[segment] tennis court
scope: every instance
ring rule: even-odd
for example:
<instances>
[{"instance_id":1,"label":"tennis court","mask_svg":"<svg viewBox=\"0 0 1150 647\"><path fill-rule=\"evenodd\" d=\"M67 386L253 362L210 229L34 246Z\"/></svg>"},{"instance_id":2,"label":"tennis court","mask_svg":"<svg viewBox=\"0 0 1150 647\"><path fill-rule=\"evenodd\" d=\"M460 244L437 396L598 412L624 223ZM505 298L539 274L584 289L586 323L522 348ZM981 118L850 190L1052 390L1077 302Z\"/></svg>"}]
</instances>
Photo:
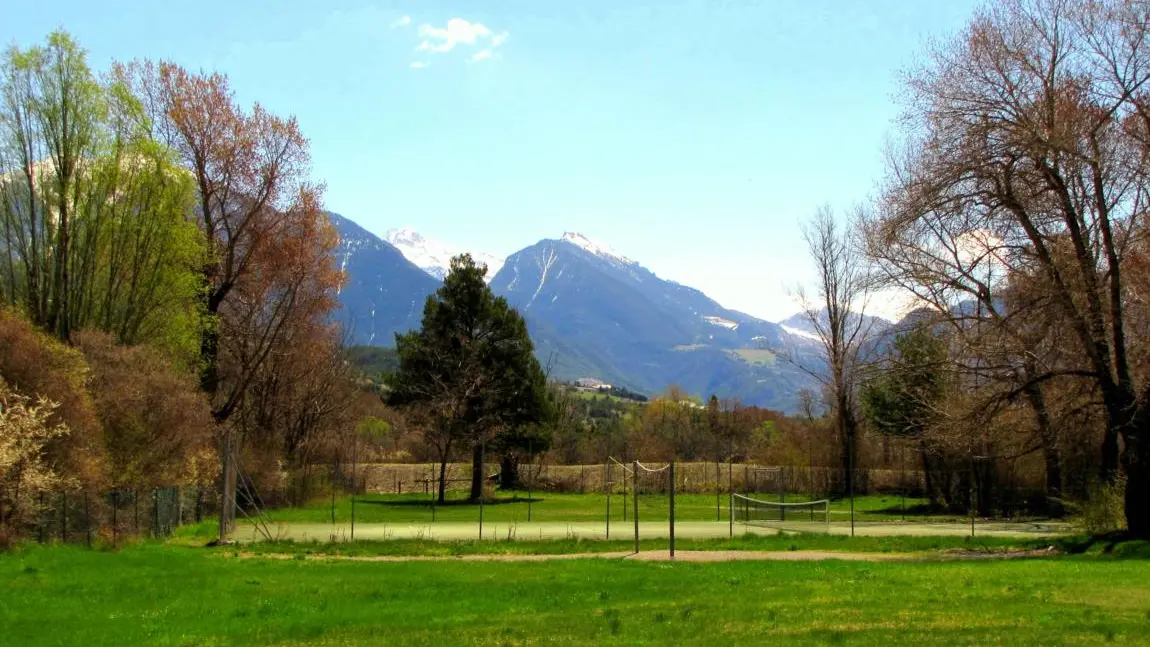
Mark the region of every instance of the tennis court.
<instances>
[{"instance_id":1,"label":"tennis court","mask_svg":"<svg viewBox=\"0 0 1150 647\"><path fill-rule=\"evenodd\" d=\"M446 541L480 539L480 525L475 522L438 522L420 524L356 523L353 534L350 524L296 523L271 524L270 530L273 538L298 541L334 541L402 539L420 539ZM546 521L542 522L495 522L482 525L482 539L491 541L580 538L585 539L608 539L606 524ZM855 534L862 536L962 536L971 534L970 524L915 522L855 522ZM775 534L779 532L807 532L846 535L851 533L850 523L834 520L829 523L804 521L735 523L733 534ZM1062 535L1071 532L1070 524L1059 522L1026 523L980 522L975 524L974 535L1005 537L1038 537ZM732 528L728 521L685 521L675 523L675 537L695 539L724 538L732 534ZM669 522L641 521L638 526L640 539L655 539L669 537ZM633 522L612 522L609 539L633 539L635 528ZM250 525L241 524L233 537L240 541L259 541L264 537Z\"/></svg>"}]
</instances>

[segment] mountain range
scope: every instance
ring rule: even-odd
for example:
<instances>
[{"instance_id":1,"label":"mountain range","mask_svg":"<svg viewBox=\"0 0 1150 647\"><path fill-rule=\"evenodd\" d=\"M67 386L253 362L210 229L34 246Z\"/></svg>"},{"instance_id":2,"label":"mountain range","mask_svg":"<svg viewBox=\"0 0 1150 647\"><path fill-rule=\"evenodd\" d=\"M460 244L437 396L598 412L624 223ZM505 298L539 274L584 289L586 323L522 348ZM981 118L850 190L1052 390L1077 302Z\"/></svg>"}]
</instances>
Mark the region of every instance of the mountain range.
<instances>
[{"instance_id":1,"label":"mountain range","mask_svg":"<svg viewBox=\"0 0 1150 647\"><path fill-rule=\"evenodd\" d=\"M364 229L352 221L337 214L328 214L339 235L340 241L335 251L337 264L346 276L338 296L341 310L340 317L349 338L354 344L393 346L395 333L419 328L425 299L440 286L441 282L409 261L399 249Z\"/></svg>"},{"instance_id":2,"label":"mountain range","mask_svg":"<svg viewBox=\"0 0 1150 647\"><path fill-rule=\"evenodd\" d=\"M656 394L672 384L705 398L713 394L786 411L796 410L799 389L815 387L810 373L818 368L818 344L799 322L781 325L725 308L699 290L659 277L638 263L580 234L567 232L558 238L542 240L500 260L490 255L471 254L489 268L487 279L494 293L505 298L524 315L539 357L555 379L595 378L647 394ZM353 344L394 346L394 333L418 328L424 300L439 286L455 248L421 236L410 228L389 231L383 240L347 219L332 213L332 221L341 237L336 260L347 276L339 296L341 315Z\"/></svg>"},{"instance_id":3,"label":"mountain range","mask_svg":"<svg viewBox=\"0 0 1150 647\"><path fill-rule=\"evenodd\" d=\"M461 254L462 250L442 242L427 238L410 227L388 230L384 236L385 240L399 250L406 258L425 272L441 281L445 278L450 265L451 258ZM476 262L485 265L488 269L486 277L489 283L501 267L504 261L494 255L481 252L470 252Z\"/></svg>"}]
</instances>

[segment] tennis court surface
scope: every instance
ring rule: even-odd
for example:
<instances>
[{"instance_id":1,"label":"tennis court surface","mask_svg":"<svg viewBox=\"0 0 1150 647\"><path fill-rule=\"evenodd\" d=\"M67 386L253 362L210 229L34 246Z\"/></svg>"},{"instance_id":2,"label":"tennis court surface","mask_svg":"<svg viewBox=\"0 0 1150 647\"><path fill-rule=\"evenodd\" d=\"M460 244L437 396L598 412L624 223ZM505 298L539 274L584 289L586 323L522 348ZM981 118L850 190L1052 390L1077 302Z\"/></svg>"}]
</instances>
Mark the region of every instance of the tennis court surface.
<instances>
[{"instance_id":1,"label":"tennis court surface","mask_svg":"<svg viewBox=\"0 0 1150 647\"><path fill-rule=\"evenodd\" d=\"M414 539L452 541L480 539L480 525L475 522L438 522L421 524L356 523L353 534L350 524L294 523L274 523L270 529L274 538L298 541L346 541L353 540ZM567 538L608 539L605 524L548 521L544 522L498 522L482 525L482 540L498 540L563 539ZM971 534L971 525L958 523L900 522L855 522L855 534L861 536L962 536ZM733 534L775 534L779 532L851 534L850 523L837 521L828 523L803 521L740 523L734 525ZM1072 530L1069 524L1058 522L1027 523L987 522L974 524L975 536L1008 537L1040 537L1067 534ZM676 538L704 539L729 537L733 531L728 521L685 521L674 524ZM640 539L666 538L670 533L667 521L639 522ZM612 522L609 539L634 538L634 523ZM241 525L233 537L240 541L258 541L263 538L253 527Z\"/></svg>"}]
</instances>

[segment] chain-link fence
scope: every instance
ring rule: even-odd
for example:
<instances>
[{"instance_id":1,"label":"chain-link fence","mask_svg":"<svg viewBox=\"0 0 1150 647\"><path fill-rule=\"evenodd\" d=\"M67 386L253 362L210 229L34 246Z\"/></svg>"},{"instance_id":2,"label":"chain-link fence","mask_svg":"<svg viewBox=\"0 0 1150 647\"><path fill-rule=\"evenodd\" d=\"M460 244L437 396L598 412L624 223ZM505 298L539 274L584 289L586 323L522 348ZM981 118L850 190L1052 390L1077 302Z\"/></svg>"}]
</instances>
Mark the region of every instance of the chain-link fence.
<instances>
[{"instance_id":1,"label":"chain-link fence","mask_svg":"<svg viewBox=\"0 0 1150 647\"><path fill-rule=\"evenodd\" d=\"M115 541L129 537L166 538L179 526L200 521L217 511L217 496L211 489L200 486L171 486L151 489L116 490L99 493L84 491L40 491L23 502L32 509L25 514L24 535L33 537L41 543L56 542L92 544L97 541Z\"/></svg>"}]
</instances>

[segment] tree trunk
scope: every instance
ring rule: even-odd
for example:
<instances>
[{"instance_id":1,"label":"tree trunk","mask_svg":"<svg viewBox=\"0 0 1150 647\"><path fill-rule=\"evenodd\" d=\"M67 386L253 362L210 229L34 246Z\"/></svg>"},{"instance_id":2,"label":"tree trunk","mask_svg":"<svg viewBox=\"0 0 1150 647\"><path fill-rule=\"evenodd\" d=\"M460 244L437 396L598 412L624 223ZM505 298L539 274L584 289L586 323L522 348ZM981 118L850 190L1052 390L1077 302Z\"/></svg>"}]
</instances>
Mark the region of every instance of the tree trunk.
<instances>
[{"instance_id":1,"label":"tree trunk","mask_svg":"<svg viewBox=\"0 0 1150 647\"><path fill-rule=\"evenodd\" d=\"M936 496L931 470L930 462L925 440L919 438L919 448L923 473L924 491L925 496L935 505L939 503Z\"/></svg>"},{"instance_id":2,"label":"tree trunk","mask_svg":"<svg viewBox=\"0 0 1150 647\"><path fill-rule=\"evenodd\" d=\"M66 341L70 340L68 297L68 272L70 235L69 230L69 218L66 203L66 196L62 196L60 205L52 283L52 300L49 311L48 320L48 328L61 339Z\"/></svg>"},{"instance_id":3,"label":"tree trunk","mask_svg":"<svg viewBox=\"0 0 1150 647\"><path fill-rule=\"evenodd\" d=\"M850 402L845 398L839 398L838 421L842 449L843 493L849 496L859 494L857 486L858 482L856 475L858 470L857 451L857 423Z\"/></svg>"},{"instance_id":4,"label":"tree trunk","mask_svg":"<svg viewBox=\"0 0 1150 647\"><path fill-rule=\"evenodd\" d=\"M1043 447L1045 471L1045 495L1048 514L1054 517L1061 517L1064 513L1061 490L1062 486L1061 463L1057 431L1052 425L1041 386L1034 384L1027 389L1027 396L1035 415L1036 423Z\"/></svg>"},{"instance_id":5,"label":"tree trunk","mask_svg":"<svg viewBox=\"0 0 1150 647\"><path fill-rule=\"evenodd\" d=\"M1135 538L1150 539L1150 441L1150 408L1144 405L1137 418L1133 429L1124 436L1125 448L1121 458L1126 475L1125 512L1129 533Z\"/></svg>"},{"instance_id":6,"label":"tree trunk","mask_svg":"<svg viewBox=\"0 0 1150 647\"><path fill-rule=\"evenodd\" d=\"M500 466L500 489L509 490L519 489L521 485L519 469L519 456L513 452L509 451L501 455Z\"/></svg>"},{"instance_id":7,"label":"tree trunk","mask_svg":"<svg viewBox=\"0 0 1150 647\"><path fill-rule=\"evenodd\" d=\"M221 442L220 456L222 465L221 478L221 505L219 521L219 541L224 541L230 532L234 532L234 526L236 507L235 500L237 477L235 465L231 455L234 450L232 433L230 429L224 432Z\"/></svg>"},{"instance_id":8,"label":"tree trunk","mask_svg":"<svg viewBox=\"0 0 1150 647\"><path fill-rule=\"evenodd\" d=\"M483 487L485 476L483 466L483 444L478 444L473 449L473 462L472 469L471 490L469 498L470 502L478 502L483 494Z\"/></svg>"},{"instance_id":9,"label":"tree trunk","mask_svg":"<svg viewBox=\"0 0 1150 647\"><path fill-rule=\"evenodd\" d=\"M1129 534L1136 538L1150 539L1150 441L1150 404L1135 405L1135 395L1119 387L1111 392L1102 394L1106 401L1107 425L1102 450L1104 483L1114 483L1116 471L1108 471L1111 458L1119 458L1126 477L1125 510ZM1118 457L1118 439L1120 435L1126 447Z\"/></svg>"},{"instance_id":10,"label":"tree trunk","mask_svg":"<svg viewBox=\"0 0 1150 647\"><path fill-rule=\"evenodd\" d=\"M1115 425L1111 423L1107 425L1104 436L1101 452L1101 478L1104 483L1111 484L1115 482L1119 473L1119 465L1120 457L1118 440L1119 436Z\"/></svg>"},{"instance_id":11,"label":"tree trunk","mask_svg":"<svg viewBox=\"0 0 1150 647\"><path fill-rule=\"evenodd\" d=\"M1120 456L1119 447L1120 435L1125 440L1126 432L1135 427L1140 416L1136 403L1136 396L1119 385L1102 389L1102 398L1105 403L1107 421L1101 452L1101 476L1104 483L1113 484L1118 477L1120 462L1125 462L1125 454Z\"/></svg>"},{"instance_id":12,"label":"tree trunk","mask_svg":"<svg viewBox=\"0 0 1150 647\"><path fill-rule=\"evenodd\" d=\"M445 451L441 454L440 461L440 466L438 482L438 491L437 500L439 504L445 503L446 473L449 452Z\"/></svg>"}]
</instances>

